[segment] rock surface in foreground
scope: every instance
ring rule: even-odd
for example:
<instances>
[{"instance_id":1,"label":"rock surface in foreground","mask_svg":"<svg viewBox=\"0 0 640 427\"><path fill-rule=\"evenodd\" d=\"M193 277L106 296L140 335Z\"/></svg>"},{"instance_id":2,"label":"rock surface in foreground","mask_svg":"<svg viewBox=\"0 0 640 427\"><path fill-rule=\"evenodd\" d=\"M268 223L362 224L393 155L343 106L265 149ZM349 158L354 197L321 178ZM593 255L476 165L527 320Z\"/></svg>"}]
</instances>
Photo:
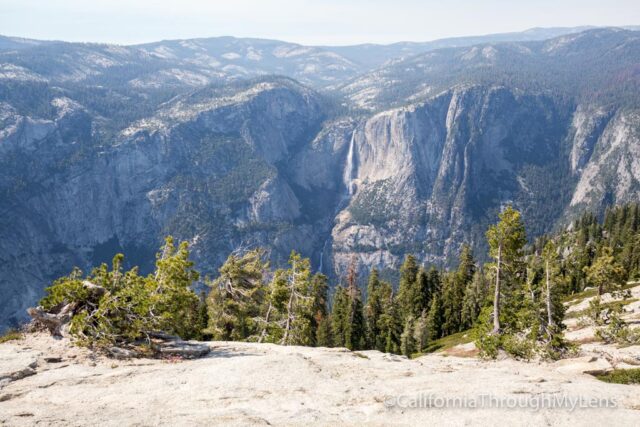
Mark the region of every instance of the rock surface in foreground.
<instances>
[{"instance_id":1,"label":"rock surface in foreground","mask_svg":"<svg viewBox=\"0 0 640 427\"><path fill-rule=\"evenodd\" d=\"M556 364L523 363L510 360L487 362L474 359L432 355L412 360L375 351L354 353L341 349L286 347L267 344L212 342L210 355L205 358L174 363L167 361L140 359L121 361L92 356L86 350L71 346L66 340L55 340L45 335L30 335L24 340L0 345L0 373L12 366L19 370L36 360L36 374L13 381L0 388L0 424L17 425L183 425L352 424L371 423L375 425L455 424L494 425L636 425L640 416L640 398L637 387L603 383L591 376L569 368L573 363L567 360ZM618 404L616 408L568 409L449 409L388 407L389 402L407 405L416 400L426 402L429 396L480 402L490 396L500 399L535 399L547 395L587 399L612 399ZM582 357L575 364L592 365Z\"/></svg>"}]
</instances>

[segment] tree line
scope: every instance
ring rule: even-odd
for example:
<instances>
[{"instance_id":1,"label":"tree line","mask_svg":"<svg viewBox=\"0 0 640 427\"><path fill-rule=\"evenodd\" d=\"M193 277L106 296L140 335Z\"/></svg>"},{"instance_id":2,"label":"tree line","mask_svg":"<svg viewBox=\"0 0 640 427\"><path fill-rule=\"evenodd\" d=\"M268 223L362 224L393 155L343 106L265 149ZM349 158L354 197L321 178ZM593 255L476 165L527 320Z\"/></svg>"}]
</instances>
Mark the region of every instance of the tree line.
<instances>
[{"instance_id":1,"label":"tree line","mask_svg":"<svg viewBox=\"0 0 640 427\"><path fill-rule=\"evenodd\" d=\"M590 307L589 317L598 327L599 336L604 340L632 342L638 339L622 319L622 305L601 304L601 296L609 291L624 296L626 281L640 275L640 209L637 203L607 210L602 222L592 214L585 215L564 231L537 239L529 245L520 213L511 206L506 207L486 233L490 262L478 263L469 244L462 244L457 268L450 270L421 265L413 255L407 255L399 270L399 282L395 285L382 279L375 267L370 272L362 290L355 257L338 285L332 287L325 275L312 272L310 260L293 251L285 267L273 270L269 265L265 250L260 248L232 253L220 268L217 278L204 280L210 288L209 294L196 295L191 286L201 277L189 259L188 245L184 242L176 247L170 237L158 253L155 272L143 277L136 268L123 272L121 255L116 255L110 268L103 264L85 276L77 269L51 286L41 304L45 310L72 303L74 311L70 332L84 344L99 347L125 342L143 343L149 332L158 330L191 339L266 342L288 345L343 347L353 350L371 349L410 356L431 350L438 339L467 330L484 356L494 357L502 350L516 357L528 359L532 357L559 358L572 348L563 337L564 300L592 286L596 296ZM98 295L91 291L96 285L105 290Z\"/></svg>"}]
</instances>

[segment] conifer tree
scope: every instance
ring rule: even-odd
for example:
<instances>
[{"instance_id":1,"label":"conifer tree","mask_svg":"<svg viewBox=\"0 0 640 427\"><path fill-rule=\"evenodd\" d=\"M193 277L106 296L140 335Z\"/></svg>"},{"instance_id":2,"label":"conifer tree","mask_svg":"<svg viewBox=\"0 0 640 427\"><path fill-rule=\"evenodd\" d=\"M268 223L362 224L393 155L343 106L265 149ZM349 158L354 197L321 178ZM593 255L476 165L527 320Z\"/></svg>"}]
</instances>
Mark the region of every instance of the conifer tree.
<instances>
[{"instance_id":1,"label":"conifer tree","mask_svg":"<svg viewBox=\"0 0 640 427\"><path fill-rule=\"evenodd\" d=\"M489 285L482 270L478 270L474 274L473 278L470 284L466 287L462 303L462 313L461 315L462 329L467 329L473 326L487 300Z\"/></svg>"},{"instance_id":2,"label":"conifer tree","mask_svg":"<svg viewBox=\"0 0 640 427\"><path fill-rule=\"evenodd\" d=\"M381 292L382 287L379 278L378 270L374 268L370 272L367 289L367 298L365 308L365 315L367 339L367 346L370 348L377 348L377 343L380 332L378 323L383 311L383 299L384 297Z\"/></svg>"},{"instance_id":3,"label":"conifer tree","mask_svg":"<svg viewBox=\"0 0 640 427\"><path fill-rule=\"evenodd\" d=\"M289 261L290 268L286 272L286 281L287 303L284 311L283 336L280 343L286 345L311 345L315 339L315 331L312 326L314 304L316 301L313 295L313 290L310 278L310 263L309 259L304 259L297 253L294 250L291 254Z\"/></svg>"},{"instance_id":4,"label":"conifer tree","mask_svg":"<svg viewBox=\"0 0 640 427\"><path fill-rule=\"evenodd\" d=\"M345 346L351 350L361 349L366 347L366 327L363 312L363 307L360 289L357 284L357 269L355 257L350 264L347 276L347 289L349 304L348 322L346 326L345 337Z\"/></svg>"},{"instance_id":5,"label":"conifer tree","mask_svg":"<svg viewBox=\"0 0 640 427\"><path fill-rule=\"evenodd\" d=\"M312 345L318 345L317 342L320 326L324 324L328 325L326 319L328 315L328 310L327 306L328 300L328 278L323 274L318 273L313 276L311 281L312 297L312 319L311 325ZM323 338L323 346L327 346L328 342L327 339ZM326 331L321 332L325 333Z\"/></svg>"},{"instance_id":6,"label":"conifer tree","mask_svg":"<svg viewBox=\"0 0 640 427\"><path fill-rule=\"evenodd\" d=\"M553 241L549 240L543 249L542 256L544 275L544 297L546 313L546 323L549 328L552 328L558 324L557 319L557 315L553 301L554 300L553 296L558 288L560 279L560 273L559 254L557 253L557 249Z\"/></svg>"},{"instance_id":7,"label":"conifer tree","mask_svg":"<svg viewBox=\"0 0 640 427\"><path fill-rule=\"evenodd\" d=\"M400 270L400 280L397 298L399 310L403 319L411 316L418 317L423 309L423 291L419 288L418 279L419 268L414 255L407 255L403 264Z\"/></svg>"},{"instance_id":8,"label":"conifer tree","mask_svg":"<svg viewBox=\"0 0 640 427\"><path fill-rule=\"evenodd\" d=\"M337 347L347 347L347 334L350 312L350 302L347 291L343 286L338 286L335 288L332 306L331 321L331 333L333 340L333 345Z\"/></svg>"},{"instance_id":9,"label":"conifer tree","mask_svg":"<svg viewBox=\"0 0 640 427\"><path fill-rule=\"evenodd\" d=\"M497 334L501 332L501 328L503 305L510 309L507 318L513 318L517 307L513 306L518 297L517 295L518 279L517 274L519 270L523 252L523 248L526 242L526 236L520 213L509 205L499 216L500 222L490 227L486 234L490 249L490 256L496 260L494 265L495 273L494 295L493 306L493 326L492 333ZM503 294L515 297L503 303Z\"/></svg>"},{"instance_id":10,"label":"conifer tree","mask_svg":"<svg viewBox=\"0 0 640 427\"><path fill-rule=\"evenodd\" d=\"M596 288L599 297L608 292L617 293L621 292L625 284L625 273L623 267L614 260L613 251L610 246L604 246L601 250L599 255L591 267L585 267L585 272L587 276L587 282Z\"/></svg>"},{"instance_id":11,"label":"conifer tree","mask_svg":"<svg viewBox=\"0 0 640 427\"><path fill-rule=\"evenodd\" d=\"M401 335L401 353L405 356L410 357L416 351L415 344L415 337L414 339L415 329L414 320L412 316L406 318L402 334Z\"/></svg>"},{"instance_id":12,"label":"conifer tree","mask_svg":"<svg viewBox=\"0 0 640 427\"><path fill-rule=\"evenodd\" d=\"M259 326L254 319L259 318L266 287L263 282L263 274L269 265L263 259L265 252L261 249L254 249L241 255L231 254L219 270L220 276L210 284L211 290L208 297L209 317L209 327L207 332L216 340L236 340L240 341L257 336Z\"/></svg>"},{"instance_id":13,"label":"conifer tree","mask_svg":"<svg viewBox=\"0 0 640 427\"><path fill-rule=\"evenodd\" d=\"M329 315L320 320L316 334L316 346L321 347L330 347L334 346L333 341L331 323L331 316Z\"/></svg>"},{"instance_id":14,"label":"conifer tree","mask_svg":"<svg viewBox=\"0 0 640 427\"><path fill-rule=\"evenodd\" d=\"M414 332L414 336L415 348L417 352L422 352L427 349L429 342L429 338L427 324L427 319L428 311L424 310L420 318L415 321Z\"/></svg>"},{"instance_id":15,"label":"conifer tree","mask_svg":"<svg viewBox=\"0 0 640 427\"><path fill-rule=\"evenodd\" d=\"M115 254L111 269L105 264L95 268L86 276L77 268L68 276L58 279L46 291L46 296L39 302L44 310L52 310L58 307L66 307L72 314L70 332L80 344L99 348L115 345L132 343L140 339L149 339L151 333L159 331L189 339L199 337L201 327L198 311L198 297L190 287L200 277L189 258L188 244L184 241L176 248L171 237L167 238L157 257L156 272L145 277L139 275L137 267L123 272L124 254Z\"/></svg>"},{"instance_id":16,"label":"conifer tree","mask_svg":"<svg viewBox=\"0 0 640 427\"><path fill-rule=\"evenodd\" d=\"M379 280L374 298L378 301L379 309L379 313L375 322L376 335L371 337L372 340L371 347L382 352L397 352L396 344L399 344L399 319L393 295L392 287L389 283ZM372 316L369 321L373 323L374 317Z\"/></svg>"},{"instance_id":17,"label":"conifer tree","mask_svg":"<svg viewBox=\"0 0 640 427\"><path fill-rule=\"evenodd\" d=\"M386 282L381 282L380 290L382 305L382 313L378 321L378 326L379 334L376 340L376 349L388 353L400 353L400 338L402 331L402 322L397 305L396 300L393 295L392 286Z\"/></svg>"},{"instance_id":18,"label":"conifer tree","mask_svg":"<svg viewBox=\"0 0 640 427\"><path fill-rule=\"evenodd\" d=\"M432 341L436 340L441 337L442 328L443 320L443 308L441 302L440 297L437 293L432 299L432 303L430 308L426 319L426 323L427 335L428 341Z\"/></svg>"}]
</instances>

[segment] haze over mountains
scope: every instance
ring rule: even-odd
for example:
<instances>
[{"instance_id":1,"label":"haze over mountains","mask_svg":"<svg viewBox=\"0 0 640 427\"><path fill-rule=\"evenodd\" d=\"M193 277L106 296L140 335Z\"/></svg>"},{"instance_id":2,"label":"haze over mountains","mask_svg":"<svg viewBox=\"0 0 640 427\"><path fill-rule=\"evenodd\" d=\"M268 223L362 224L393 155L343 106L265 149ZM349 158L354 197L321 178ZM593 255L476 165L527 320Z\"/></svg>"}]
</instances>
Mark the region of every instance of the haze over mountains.
<instances>
[{"instance_id":1,"label":"haze over mountains","mask_svg":"<svg viewBox=\"0 0 640 427\"><path fill-rule=\"evenodd\" d=\"M415 253L423 263L449 264L464 240L483 248L483 233L501 207L512 202L523 212L531 237L563 225L583 210L599 211L611 204L640 198L640 32L616 28L564 28L430 42L338 47L311 47L270 40L222 38L167 41L135 46L48 42L0 37L0 328L24 319L24 308L37 301L48 281L77 265L85 269L111 258L116 251L124 251L133 263L148 269L161 239L168 233L191 242L198 268L212 275L230 252L240 246L266 246L274 263L284 262L293 248L312 258L317 269L339 278L354 255L362 268L396 268L406 253Z\"/></svg>"}]
</instances>

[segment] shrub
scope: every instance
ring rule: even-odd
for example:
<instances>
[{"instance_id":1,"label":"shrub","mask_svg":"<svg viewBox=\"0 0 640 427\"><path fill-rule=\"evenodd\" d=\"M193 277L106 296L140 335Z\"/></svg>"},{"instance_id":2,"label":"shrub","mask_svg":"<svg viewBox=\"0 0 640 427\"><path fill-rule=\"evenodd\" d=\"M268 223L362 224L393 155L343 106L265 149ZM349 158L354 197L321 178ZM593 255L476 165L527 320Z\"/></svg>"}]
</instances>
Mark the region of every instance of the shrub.
<instances>
[{"instance_id":1,"label":"shrub","mask_svg":"<svg viewBox=\"0 0 640 427\"><path fill-rule=\"evenodd\" d=\"M595 376L600 380L606 382L620 384L640 384L640 368L635 368L633 369L617 369L607 373Z\"/></svg>"},{"instance_id":2,"label":"shrub","mask_svg":"<svg viewBox=\"0 0 640 427\"><path fill-rule=\"evenodd\" d=\"M168 237L157 258L156 271L146 277L139 275L137 267L125 272L122 268L123 254L114 256L111 271L105 263L83 278L80 270L76 269L68 276L58 279L46 290L47 294L40 303L45 311L59 311L64 306L72 315L69 331L82 345L104 347L120 343L128 343L143 339L149 340L149 334L153 332L163 332L187 338L197 337L200 333L199 297L189 287L200 277L189 258L188 244L184 242L175 248L172 237Z\"/></svg>"},{"instance_id":3,"label":"shrub","mask_svg":"<svg viewBox=\"0 0 640 427\"><path fill-rule=\"evenodd\" d=\"M23 339L23 334L19 331L12 329L10 329L0 336L0 344L3 343L11 341L19 340Z\"/></svg>"}]
</instances>

